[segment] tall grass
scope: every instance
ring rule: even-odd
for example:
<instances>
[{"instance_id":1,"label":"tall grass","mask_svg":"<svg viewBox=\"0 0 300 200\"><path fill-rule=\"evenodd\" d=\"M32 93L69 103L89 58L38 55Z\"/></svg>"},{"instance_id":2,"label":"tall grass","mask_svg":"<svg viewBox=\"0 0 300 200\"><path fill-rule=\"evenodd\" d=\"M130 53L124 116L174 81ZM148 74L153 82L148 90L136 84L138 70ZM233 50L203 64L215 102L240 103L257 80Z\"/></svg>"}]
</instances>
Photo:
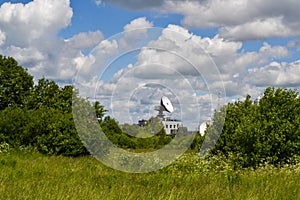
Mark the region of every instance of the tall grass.
<instances>
[{"instance_id":1,"label":"tall grass","mask_svg":"<svg viewBox=\"0 0 300 200\"><path fill-rule=\"evenodd\" d=\"M216 160L212 162L198 159L197 155L193 153L188 153L168 167L158 171L146 174L133 174L125 173L111 169L103 165L92 157L87 156L85 157L73 158L57 156L45 156L35 152L21 152L0 153L0 199L135 199L153 199L157 200L174 199L296 199L300 199L300 166L288 166L279 169L269 166L262 167L258 169L233 170L230 166L226 166L222 160Z\"/></svg>"}]
</instances>

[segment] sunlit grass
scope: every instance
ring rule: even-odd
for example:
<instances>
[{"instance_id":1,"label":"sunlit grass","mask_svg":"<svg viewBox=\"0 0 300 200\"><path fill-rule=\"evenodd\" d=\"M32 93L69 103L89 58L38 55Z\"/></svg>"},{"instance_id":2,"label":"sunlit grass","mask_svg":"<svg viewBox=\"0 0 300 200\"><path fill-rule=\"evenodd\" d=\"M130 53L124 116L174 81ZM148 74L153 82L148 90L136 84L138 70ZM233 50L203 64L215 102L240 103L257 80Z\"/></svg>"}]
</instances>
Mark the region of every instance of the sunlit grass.
<instances>
[{"instance_id":1,"label":"sunlit grass","mask_svg":"<svg viewBox=\"0 0 300 200\"><path fill-rule=\"evenodd\" d=\"M111 169L103 165L95 159L88 156L84 157L72 158L57 156L48 157L34 152L13 152L0 154L0 189L1 199L156 199L244 199L300 199L300 166L287 166L280 169L269 166L264 167L254 170L249 169L239 170L234 170L229 166L224 165L224 161L216 162L209 162L205 160L200 160L196 154L188 153L173 164L168 167L158 171L146 174L133 174L125 173Z\"/></svg>"}]
</instances>

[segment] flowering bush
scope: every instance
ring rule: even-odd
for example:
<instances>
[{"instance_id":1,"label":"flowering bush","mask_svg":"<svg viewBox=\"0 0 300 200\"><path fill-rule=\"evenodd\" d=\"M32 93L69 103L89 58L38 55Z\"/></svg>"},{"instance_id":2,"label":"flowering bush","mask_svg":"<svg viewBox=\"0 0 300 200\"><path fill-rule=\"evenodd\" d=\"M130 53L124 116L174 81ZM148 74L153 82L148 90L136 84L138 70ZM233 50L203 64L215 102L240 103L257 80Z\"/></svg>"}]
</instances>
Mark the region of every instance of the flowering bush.
<instances>
[{"instance_id":1,"label":"flowering bush","mask_svg":"<svg viewBox=\"0 0 300 200\"><path fill-rule=\"evenodd\" d=\"M8 143L4 142L0 143L0 153L6 153L10 151L10 147Z\"/></svg>"}]
</instances>

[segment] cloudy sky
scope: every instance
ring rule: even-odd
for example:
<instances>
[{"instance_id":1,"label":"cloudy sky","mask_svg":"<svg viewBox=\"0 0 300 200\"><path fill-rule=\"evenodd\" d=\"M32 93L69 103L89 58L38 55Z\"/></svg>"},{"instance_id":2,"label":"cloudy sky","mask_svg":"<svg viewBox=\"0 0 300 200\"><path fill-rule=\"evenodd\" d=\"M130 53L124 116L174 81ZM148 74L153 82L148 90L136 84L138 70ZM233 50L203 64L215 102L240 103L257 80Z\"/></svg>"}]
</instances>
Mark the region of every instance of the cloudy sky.
<instances>
[{"instance_id":1,"label":"cloudy sky","mask_svg":"<svg viewBox=\"0 0 300 200\"><path fill-rule=\"evenodd\" d=\"M155 0L151 1L141 0L26 0L0 1L0 54L13 57L34 76L36 80L42 77L57 81L60 85L73 84L80 89L80 95L101 101L108 110L110 114L122 123L135 123L138 119L147 118L156 114L153 109L163 95L168 96L174 104L175 110L170 116L181 120L192 129L210 117L213 110L223 103L242 98L249 93L254 99L260 96L266 86L300 88L300 11L300 4L298 0L251 0Z\"/></svg>"}]
</instances>

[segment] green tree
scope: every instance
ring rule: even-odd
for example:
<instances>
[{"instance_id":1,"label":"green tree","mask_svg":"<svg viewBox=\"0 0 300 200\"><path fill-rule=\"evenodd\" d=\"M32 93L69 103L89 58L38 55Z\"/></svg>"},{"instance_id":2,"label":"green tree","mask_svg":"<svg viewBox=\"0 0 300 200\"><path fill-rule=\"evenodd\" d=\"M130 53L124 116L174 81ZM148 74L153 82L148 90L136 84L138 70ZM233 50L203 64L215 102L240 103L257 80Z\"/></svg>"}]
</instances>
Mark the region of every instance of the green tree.
<instances>
[{"instance_id":1,"label":"green tree","mask_svg":"<svg viewBox=\"0 0 300 200\"><path fill-rule=\"evenodd\" d=\"M102 122L100 123L102 130L108 138L111 141L115 144L118 144L119 137L123 134L122 130L119 126L117 121L109 116L106 116Z\"/></svg>"},{"instance_id":2,"label":"green tree","mask_svg":"<svg viewBox=\"0 0 300 200\"><path fill-rule=\"evenodd\" d=\"M33 77L27 73L27 72L23 67L19 66L16 60L11 57L7 57L7 58L0 55L0 110L2 110L10 106L24 106L24 99L29 95L34 83L33 82Z\"/></svg>"},{"instance_id":3,"label":"green tree","mask_svg":"<svg viewBox=\"0 0 300 200\"><path fill-rule=\"evenodd\" d=\"M299 121L300 117L300 104L299 93L295 90L291 90L280 88L277 89L273 88L267 88L263 96L259 102L259 116L261 125L260 128L261 134L259 140L261 144L255 148L261 149L259 153L265 157L269 158L270 162L279 163L285 163L289 161L292 157L296 155L300 155L300 125Z\"/></svg>"},{"instance_id":4,"label":"green tree","mask_svg":"<svg viewBox=\"0 0 300 200\"><path fill-rule=\"evenodd\" d=\"M94 105L96 116L99 121L102 121L102 119L104 116L105 112L107 112L107 110L103 108L105 107L101 105L99 101L95 101L97 102L94 102Z\"/></svg>"},{"instance_id":5,"label":"green tree","mask_svg":"<svg viewBox=\"0 0 300 200\"><path fill-rule=\"evenodd\" d=\"M246 100L228 104L220 112L216 112L213 120L213 124L208 127L207 132L210 137L213 136L221 123L219 123L223 118L219 116L226 116L221 134L212 152L215 154L221 153L227 156L234 154L237 162L243 167L256 166L260 164L268 162L277 165L292 162L296 156L300 156L300 103L299 94L295 90L291 90L280 88L267 88L259 101L251 101L250 95L246 97Z\"/></svg>"},{"instance_id":6,"label":"green tree","mask_svg":"<svg viewBox=\"0 0 300 200\"><path fill-rule=\"evenodd\" d=\"M44 78L40 79L39 78L37 85L34 86L31 92L31 94L27 101L27 105L28 109L36 109L45 107L48 108L56 108L58 103L60 103L58 97L60 90L59 86L53 81L48 80Z\"/></svg>"},{"instance_id":7,"label":"green tree","mask_svg":"<svg viewBox=\"0 0 300 200\"><path fill-rule=\"evenodd\" d=\"M15 107L9 107L0 112L0 133L4 136L4 140L13 147L17 148L21 146L29 146L36 147L41 152L50 155L62 155L75 156L88 154L79 137L76 130L73 118L72 113L64 113L58 110L51 108L44 108L28 110L23 108Z\"/></svg>"},{"instance_id":8,"label":"green tree","mask_svg":"<svg viewBox=\"0 0 300 200\"><path fill-rule=\"evenodd\" d=\"M30 95L26 98L26 109L30 109L51 108L59 110L63 112L70 113L72 112L72 100L73 96L74 89L75 88L71 85L67 85L62 88L60 88L58 84L53 81L42 78L43 79L39 79L37 85L35 85L31 91Z\"/></svg>"}]
</instances>

